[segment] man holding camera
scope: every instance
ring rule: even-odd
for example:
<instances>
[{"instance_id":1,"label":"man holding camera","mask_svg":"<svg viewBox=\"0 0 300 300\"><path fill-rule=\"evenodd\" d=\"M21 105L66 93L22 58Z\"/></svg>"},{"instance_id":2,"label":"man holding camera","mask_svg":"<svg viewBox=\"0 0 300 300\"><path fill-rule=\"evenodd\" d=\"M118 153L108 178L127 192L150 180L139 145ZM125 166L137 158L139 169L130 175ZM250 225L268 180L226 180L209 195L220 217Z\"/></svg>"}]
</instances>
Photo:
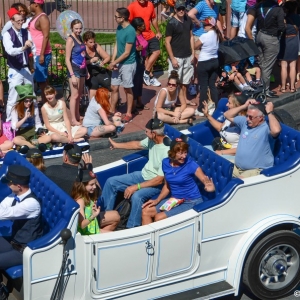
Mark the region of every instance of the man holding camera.
<instances>
[{"instance_id":1,"label":"man holding camera","mask_svg":"<svg viewBox=\"0 0 300 300\"><path fill-rule=\"evenodd\" d=\"M85 147L81 148L81 147L75 144L68 144L64 146L63 157L63 165L54 165L47 167L46 172L45 170L45 175L50 179L69 195L70 195L74 183L78 174L78 170L80 163L81 159L83 160L85 169L93 170L92 161L92 157L87 153L82 153L82 151L89 150Z\"/></svg>"},{"instance_id":2,"label":"man holding camera","mask_svg":"<svg viewBox=\"0 0 300 300\"><path fill-rule=\"evenodd\" d=\"M234 177L244 178L258 175L264 169L272 167L274 163L274 158L271 145L276 137L280 134L281 130L280 124L276 118L273 109L274 107L272 102L267 102L265 105L260 102L258 102L254 99L248 99L243 105L231 109L224 113L225 118L234 123L240 128L241 132L235 158L235 164L233 174ZM239 113L244 110L248 110L246 116L238 116ZM266 115L268 116L269 124L264 120Z\"/></svg>"}]
</instances>

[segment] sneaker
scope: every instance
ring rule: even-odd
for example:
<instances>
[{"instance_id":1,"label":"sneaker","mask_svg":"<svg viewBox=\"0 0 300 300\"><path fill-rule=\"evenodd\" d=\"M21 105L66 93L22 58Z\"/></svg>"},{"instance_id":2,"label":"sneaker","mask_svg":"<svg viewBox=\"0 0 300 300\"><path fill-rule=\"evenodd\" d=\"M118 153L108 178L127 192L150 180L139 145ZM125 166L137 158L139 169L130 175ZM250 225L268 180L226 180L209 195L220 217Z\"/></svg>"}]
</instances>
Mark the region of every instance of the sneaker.
<instances>
[{"instance_id":1,"label":"sneaker","mask_svg":"<svg viewBox=\"0 0 300 300\"><path fill-rule=\"evenodd\" d=\"M189 84L188 91L191 96L193 96L197 95L196 86L197 85L192 84L190 86Z\"/></svg>"},{"instance_id":2,"label":"sneaker","mask_svg":"<svg viewBox=\"0 0 300 300\"><path fill-rule=\"evenodd\" d=\"M261 80L256 80L256 86L259 87L263 86L263 84Z\"/></svg>"},{"instance_id":3,"label":"sneaker","mask_svg":"<svg viewBox=\"0 0 300 300\"><path fill-rule=\"evenodd\" d=\"M150 85L157 87L162 85L161 84L155 77L154 78L153 76L150 80Z\"/></svg>"},{"instance_id":4,"label":"sneaker","mask_svg":"<svg viewBox=\"0 0 300 300\"><path fill-rule=\"evenodd\" d=\"M120 120L125 124L126 124L132 121L132 117L131 117L127 115L126 115Z\"/></svg>"},{"instance_id":5,"label":"sneaker","mask_svg":"<svg viewBox=\"0 0 300 300\"><path fill-rule=\"evenodd\" d=\"M256 82L252 81L250 84L250 88L251 86L254 90L257 89L258 86Z\"/></svg>"},{"instance_id":6,"label":"sneaker","mask_svg":"<svg viewBox=\"0 0 300 300\"><path fill-rule=\"evenodd\" d=\"M150 86L151 85L150 80L150 76L144 73L143 77L144 83L148 86Z\"/></svg>"},{"instance_id":7,"label":"sneaker","mask_svg":"<svg viewBox=\"0 0 300 300\"><path fill-rule=\"evenodd\" d=\"M243 89L243 91L254 91L254 89L252 87L248 86L244 86Z\"/></svg>"},{"instance_id":8,"label":"sneaker","mask_svg":"<svg viewBox=\"0 0 300 300\"><path fill-rule=\"evenodd\" d=\"M194 113L195 117L196 116L204 117L204 113L198 111L198 109L196 109Z\"/></svg>"}]
</instances>

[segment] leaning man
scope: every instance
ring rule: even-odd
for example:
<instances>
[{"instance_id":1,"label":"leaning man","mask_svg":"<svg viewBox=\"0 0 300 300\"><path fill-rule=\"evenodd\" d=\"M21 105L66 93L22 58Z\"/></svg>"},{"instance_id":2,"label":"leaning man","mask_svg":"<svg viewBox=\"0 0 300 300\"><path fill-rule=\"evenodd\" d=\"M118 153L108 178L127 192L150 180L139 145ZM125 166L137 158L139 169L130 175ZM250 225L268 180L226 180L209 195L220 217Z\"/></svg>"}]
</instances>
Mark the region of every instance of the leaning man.
<instances>
[{"instance_id":1,"label":"leaning man","mask_svg":"<svg viewBox=\"0 0 300 300\"><path fill-rule=\"evenodd\" d=\"M237 125L241 131L235 158L235 164L233 174L234 177L244 178L258 175L264 169L271 168L274 164L274 157L272 151L272 146L274 139L280 134L281 130L280 124L274 115L273 108L274 107L272 102L268 102L265 106L253 99L248 99L244 105L231 109L224 113L225 118ZM244 110L248 110L246 116L238 116L239 113ZM269 120L269 125L265 119L265 115L267 115Z\"/></svg>"},{"instance_id":2,"label":"leaning man","mask_svg":"<svg viewBox=\"0 0 300 300\"><path fill-rule=\"evenodd\" d=\"M30 177L31 173L29 169L23 166L17 165L8 166L7 174L1 177L1 182L8 185L12 192L11 194L4 199L0 204L0 220L13 220L12 231L12 235L8 238L0 237L0 282L2 282L1 271L17 265L22 265L23 261L23 252L28 243L41 237L43 233L41 217L41 207L39 202L29 187ZM2 286L0 292L4 293ZM3 295L0 294L0 299Z\"/></svg>"}]
</instances>

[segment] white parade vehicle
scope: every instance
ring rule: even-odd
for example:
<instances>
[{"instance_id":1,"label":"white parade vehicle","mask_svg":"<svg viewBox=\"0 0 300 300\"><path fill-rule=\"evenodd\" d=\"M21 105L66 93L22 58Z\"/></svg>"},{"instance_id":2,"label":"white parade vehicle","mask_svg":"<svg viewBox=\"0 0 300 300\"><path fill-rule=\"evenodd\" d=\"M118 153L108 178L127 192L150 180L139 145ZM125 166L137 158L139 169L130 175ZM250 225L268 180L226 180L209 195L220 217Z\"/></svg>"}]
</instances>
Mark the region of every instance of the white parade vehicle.
<instances>
[{"instance_id":1,"label":"white parade vehicle","mask_svg":"<svg viewBox=\"0 0 300 300\"><path fill-rule=\"evenodd\" d=\"M167 219L144 226L110 233L82 236L77 231L79 205L40 172L36 170L18 154L11 152L6 155L0 174L5 173L7 166L15 163L28 166L32 170L31 187L41 201L44 226L44 237L28 244L23 253L23 265L14 267L5 271L9 287L17 298L26 300L59 299L138 299L209 299L231 294L236 296L242 283L259 299L278 299L294 292L300 281L300 238L296 231L300 225L300 204L297 187L300 181L300 132L284 125L281 133L274 146L274 167L263 171L259 176L242 179L232 178L233 164L202 146L209 143L216 134L206 121L189 129L189 153L202 168L205 174L212 178L217 190L211 197L200 188L205 201L188 211ZM102 186L109 176L140 170L147 160L147 155L143 152L127 156L122 160L94 169ZM5 236L10 233L10 223L1 221L0 233ZM166 124L166 132L171 138L178 137L181 133ZM214 116L221 119L225 103L223 98ZM0 191L1 199L10 192L1 184ZM64 228L69 228L62 233L65 245L60 235Z\"/></svg>"}]
</instances>

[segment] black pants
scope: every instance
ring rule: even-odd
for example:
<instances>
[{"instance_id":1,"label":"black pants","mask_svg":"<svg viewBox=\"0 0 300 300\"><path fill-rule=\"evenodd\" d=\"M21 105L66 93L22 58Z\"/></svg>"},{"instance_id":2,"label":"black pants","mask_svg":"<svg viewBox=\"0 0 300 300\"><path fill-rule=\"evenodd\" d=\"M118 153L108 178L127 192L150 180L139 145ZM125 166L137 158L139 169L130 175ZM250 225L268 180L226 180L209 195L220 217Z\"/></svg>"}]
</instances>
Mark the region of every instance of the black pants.
<instances>
[{"instance_id":1,"label":"black pants","mask_svg":"<svg viewBox=\"0 0 300 300\"><path fill-rule=\"evenodd\" d=\"M207 91L207 87L209 87L211 95L212 100L217 106L218 100L218 91L215 84L218 76L217 72L219 67L219 62L217 58L213 59L211 59L207 61L198 61L197 68L198 81L200 85L200 100L198 109L201 113L202 106L203 108L203 101L207 101L208 100Z\"/></svg>"},{"instance_id":2,"label":"black pants","mask_svg":"<svg viewBox=\"0 0 300 300\"><path fill-rule=\"evenodd\" d=\"M136 72L134 76L133 81L134 86L132 88L134 99L136 99L141 96L142 96L143 86L143 76L145 68L144 64L144 60L143 63L139 61L140 62L137 62Z\"/></svg>"},{"instance_id":3,"label":"black pants","mask_svg":"<svg viewBox=\"0 0 300 300\"><path fill-rule=\"evenodd\" d=\"M23 254L13 248L11 244L4 238L0 236L0 270L4 270L13 266L20 265L22 265L23 261Z\"/></svg>"}]
</instances>

